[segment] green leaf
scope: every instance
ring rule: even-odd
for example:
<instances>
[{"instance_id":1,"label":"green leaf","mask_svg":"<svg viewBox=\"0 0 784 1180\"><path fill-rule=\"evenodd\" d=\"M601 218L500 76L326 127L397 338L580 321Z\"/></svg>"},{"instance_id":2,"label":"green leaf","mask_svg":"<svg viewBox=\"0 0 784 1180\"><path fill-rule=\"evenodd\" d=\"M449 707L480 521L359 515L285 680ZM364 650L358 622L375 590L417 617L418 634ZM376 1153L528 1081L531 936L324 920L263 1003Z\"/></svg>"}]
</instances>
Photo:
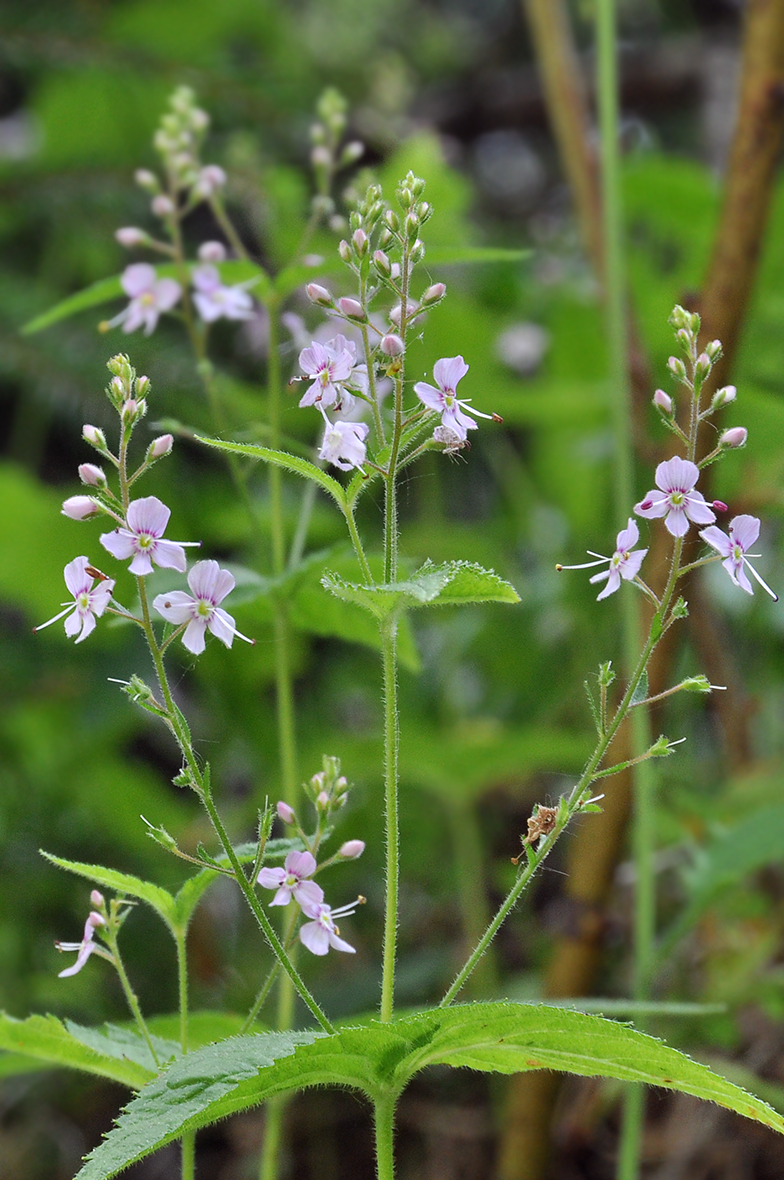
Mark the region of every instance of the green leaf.
<instances>
[{"instance_id":1,"label":"green leaf","mask_svg":"<svg viewBox=\"0 0 784 1180\"><path fill-rule=\"evenodd\" d=\"M119 1060L130 1060L153 1074L159 1073L159 1069L145 1040L135 1029L107 1023L100 1028L85 1027L67 1019L63 1023L69 1034L80 1043L107 1057L113 1057ZM151 1039L160 1063L163 1064L181 1055L181 1048L177 1041L152 1035Z\"/></svg>"},{"instance_id":2,"label":"green leaf","mask_svg":"<svg viewBox=\"0 0 784 1180\"><path fill-rule=\"evenodd\" d=\"M116 1081L133 1089L140 1089L156 1072L128 1056L121 1056L109 1050L109 1045L88 1044L75 1036L54 1016L31 1016L24 1020L18 1020L0 1013L0 1048L11 1054L22 1054L48 1065L72 1068Z\"/></svg>"},{"instance_id":3,"label":"green leaf","mask_svg":"<svg viewBox=\"0 0 784 1180\"><path fill-rule=\"evenodd\" d=\"M121 275L105 278L70 296L53 307L37 316L22 327L21 332L26 335L34 334L82 311L90 309L115 299L127 297L121 285ZM261 300L268 294L271 288L269 276L261 267L249 261L231 260L217 265L223 282L229 285L255 280L253 290ZM175 263L156 264L155 268L159 277L168 277L181 280L181 271Z\"/></svg>"},{"instance_id":4,"label":"green leaf","mask_svg":"<svg viewBox=\"0 0 784 1180\"><path fill-rule=\"evenodd\" d=\"M212 447L249 457L257 460L261 459L316 483L332 497L341 509L345 511L346 500L344 491L341 484L308 460L283 452L255 444L244 444L196 435L196 440Z\"/></svg>"},{"instance_id":5,"label":"green leaf","mask_svg":"<svg viewBox=\"0 0 784 1180\"><path fill-rule=\"evenodd\" d=\"M316 1085L345 1085L373 1097L400 1093L413 1075L432 1064L509 1074L536 1069L552 1069L590 1077L601 1076L662 1086L710 1100L784 1133L784 1118L760 1100L659 1041L628 1026L568 1009L503 1002L458 1006L405 1017L383 1026L373 1019L326 1036L320 1033L271 1033L233 1038L186 1055L153 1081L126 1108L113 1131L89 1157L76 1180L105 1180L190 1130L196 1130L230 1114L255 1106L275 1094Z\"/></svg>"},{"instance_id":6,"label":"green leaf","mask_svg":"<svg viewBox=\"0 0 784 1180\"><path fill-rule=\"evenodd\" d=\"M72 862L41 850L41 854L50 862L104 887L112 889L121 894L134 897L147 903L153 908L170 928L174 929L176 924L175 907L175 900L169 892L158 886L140 879L132 875L123 873L97 865L92 865L79 862Z\"/></svg>"},{"instance_id":7,"label":"green leaf","mask_svg":"<svg viewBox=\"0 0 784 1180\"><path fill-rule=\"evenodd\" d=\"M452 561L436 567L427 561L414 577L414 580L425 579L446 574L447 580L443 588L431 601L436 605L446 605L491 602L518 603L520 598L517 592L512 586L493 571L486 570L478 564L465 561Z\"/></svg>"},{"instance_id":8,"label":"green leaf","mask_svg":"<svg viewBox=\"0 0 784 1180\"><path fill-rule=\"evenodd\" d=\"M630 706L636 705L646 700L649 690L649 681L647 671L644 671L633 692L630 702Z\"/></svg>"},{"instance_id":9,"label":"green leaf","mask_svg":"<svg viewBox=\"0 0 784 1180\"><path fill-rule=\"evenodd\" d=\"M381 620L404 609L432 604L449 605L495 601L515 603L521 601L513 587L493 572L473 563L456 561L435 565L428 560L410 579L388 584L369 586L349 582L328 571L322 579L323 586L338 598L360 605Z\"/></svg>"}]
</instances>

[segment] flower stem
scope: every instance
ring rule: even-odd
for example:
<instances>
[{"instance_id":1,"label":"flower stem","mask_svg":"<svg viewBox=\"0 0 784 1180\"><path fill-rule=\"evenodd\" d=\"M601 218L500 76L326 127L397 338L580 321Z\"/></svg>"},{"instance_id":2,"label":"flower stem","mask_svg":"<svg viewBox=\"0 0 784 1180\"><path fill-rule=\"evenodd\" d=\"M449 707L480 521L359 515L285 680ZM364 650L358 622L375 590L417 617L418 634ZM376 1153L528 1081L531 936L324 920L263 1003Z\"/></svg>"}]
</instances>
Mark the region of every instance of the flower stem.
<instances>
[{"instance_id":1,"label":"flower stem","mask_svg":"<svg viewBox=\"0 0 784 1180\"><path fill-rule=\"evenodd\" d=\"M382 976L381 1021L390 1021L393 1015L398 911L399 867L398 767L399 749L399 726L397 696L397 663L396 654L397 620L386 620L382 626L384 719L385 832L386 840L386 889Z\"/></svg>"},{"instance_id":2,"label":"flower stem","mask_svg":"<svg viewBox=\"0 0 784 1180\"><path fill-rule=\"evenodd\" d=\"M111 950L114 962L124 995L141 1034L149 1049L156 1067L160 1068L160 1062L147 1025L142 1014L140 1006L129 980L122 961L117 944L116 934L110 924L106 929L106 938Z\"/></svg>"},{"instance_id":3,"label":"flower stem","mask_svg":"<svg viewBox=\"0 0 784 1180\"><path fill-rule=\"evenodd\" d=\"M377 1180L394 1180L395 1171L394 1164L394 1115L397 1098L396 1094L385 1094L375 1100L374 1107L375 1141L377 1168Z\"/></svg>"}]
</instances>

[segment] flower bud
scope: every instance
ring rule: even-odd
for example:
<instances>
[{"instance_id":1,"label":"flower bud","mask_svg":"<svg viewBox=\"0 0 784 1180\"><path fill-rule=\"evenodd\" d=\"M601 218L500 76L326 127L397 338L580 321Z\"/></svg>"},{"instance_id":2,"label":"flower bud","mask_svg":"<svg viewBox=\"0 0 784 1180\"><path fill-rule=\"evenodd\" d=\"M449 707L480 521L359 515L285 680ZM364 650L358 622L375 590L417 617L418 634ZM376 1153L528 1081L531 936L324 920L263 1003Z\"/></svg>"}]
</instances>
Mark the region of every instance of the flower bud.
<instances>
[{"instance_id":1,"label":"flower bud","mask_svg":"<svg viewBox=\"0 0 784 1180\"><path fill-rule=\"evenodd\" d=\"M734 449L745 446L747 441L748 433L746 427L738 426L727 430L723 432L719 439L719 447Z\"/></svg>"},{"instance_id":2,"label":"flower bud","mask_svg":"<svg viewBox=\"0 0 784 1180\"><path fill-rule=\"evenodd\" d=\"M654 405L668 415L673 414L673 403L671 397L662 390L657 388L654 395L653 400Z\"/></svg>"},{"instance_id":3,"label":"flower bud","mask_svg":"<svg viewBox=\"0 0 784 1180\"><path fill-rule=\"evenodd\" d=\"M325 171L330 168L332 161L332 155L329 148L326 145L320 144L313 147L311 154L311 164L316 172Z\"/></svg>"},{"instance_id":4,"label":"flower bud","mask_svg":"<svg viewBox=\"0 0 784 1180\"><path fill-rule=\"evenodd\" d=\"M672 374L681 380L685 380L686 376L686 370L683 361L678 358L671 356L668 360L667 365Z\"/></svg>"},{"instance_id":5,"label":"flower bud","mask_svg":"<svg viewBox=\"0 0 784 1180\"><path fill-rule=\"evenodd\" d=\"M79 466L78 471L81 482L88 486L106 487L107 483L105 474L101 468L88 462Z\"/></svg>"},{"instance_id":6,"label":"flower bud","mask_svg":"<svg viewBox=\"0 0 784 1180\"><path fill-rule=\"evenodd\" d=\"M737 396L737 391L735 385L731 385L720 388L714 395L712 401L712 408L716 409L729 404L735 400Z\"/></svg>"},{"instance_id":7,"label":"flower bud","mask_svg":"<svg viewBox=\"0 0 784 1180\"><path fill-rule=\"evenodd\" d=\"M676 335L679 342L682 346L687 354L690 353L693 340L691 332L687 328L683 327L677 331Z\"/></svg>"},{"instance_id":8,"label":"flower bud","mask_svg":"<svg viewBox=\"0 0 784 1180\"><path fill-rule=\"evenodd\" d=\"M338 851L338 856L344 859L355 859L361 856L365 849L365 842L361 840L356 839L345 842Z\"/></svg>"},{"instance_id":9,"label":"flower bud","mask_svg":"<svg viewBox=\"0 0 784 1180\"><path fill-rule=\"evenodd\" d=\"M410 257L412 265L418 264L424 259L425 253L425 248L424 243L421 239L417 238L411 247L410 252Z\"/></svg>"},{"instance_id":10,"label":"flower bud","mask_svg":"<svg viewBox=\"0 0 784 1180\"><path fill-rule=\"evenodd\" d=\"M432 206L427 202L421 202L417 209L417 213L421 224L428 220L432 214Z\"/></svg>"},{"instance_id":11,"label":"flower bud","mask_svg":"<svg viewBox=\"0 0 784 1180\"><path fill-rule=\"evenodd\" d=\"M149 242L150 238L148 234L140 228L134 227L121 227L115 231L115 238L119 244L126 248L130 248L142 245Z\"/></svg>"},{"instance_id":12,"label":"flower bud","mask_svg":"<svg viewBox=\"0 0 784 1180\"><path fill-rule=\"evenodd\" d=\"M223 243L218 241L208 241L201 244L198 250L198 258L202 261L208 263L218 263L223 262L226 258L226 249Z\"/></svg>"},{"instance_id":13,"label":"flower bud","mask_svg":"<svg viewBox=\"0 0 784 1180\"><path fill-rule=\"evenodd\" d=\"M103 908L105 905L105 900L103 895L97 890L93 890L90 895L90 900L92 905L97 908Z\"/></svg>"},{"instance_id":14,"label":"flower bud","mask_svg":"<svg viewBox=\"0 0 784 1180\"><path fill-rule=\"evenodd\" d=\"M422 306L432 305L440 301L445 296L446 288L445 284L441 283L437 283L432 285L426 290L422 296L421 301Z\"/></svg>"},{"instance_id":15,"label":"flower bud","mask_svg":"<svg viewBox=\"0 0 784 1180\"><path fill-rule=\"evenodd\" d=\"M384 219L387 226L393 233L398 233L400 224L398 216L394 210L388 208L384 215Z\"/></svg>"},{"instance_id":16,"label":"flower bud","mask_svg":"<svg viewBox=\"0 0 784 1180\"><path fill-rule=\"evenodd\" d=\"M170 434L165 434L156 438L150 443L147 454L148 461L156 460L170 453L173 445L173 436Z\"/></svg>"},{"instance_id":17,"label":"flower bud","mask_svg":"<svg viewBox=\"0 0 784 1180\"><path fill-rule=\"evenodd\" d=\"M353 245L356 252L359 257L363 256L368 252L369 246L369 240L367 234L362 228L358 228L354 232L352 236Z\"/></svg>"},{"instance_id":18,"label":"flower bud","mask_svg":"<svg viewBox=\"0 0 784 1180\"><path fill-rule=\"evenodd\" d=\"M155 196L151 202L151 209L154 215L160 218L165 218L171 216L175 210L174 202L166 194L159 194Z\"/></svg>"},{"instance_id":19,"label":"flower bud","mask_svg":"<svg viewBox=\"0 0 784 1180\"><path fill-rule=\"evenodd\" d=\"M88 916L88 923L94 928L105 925L105 920L101 914L95 911L91 911Z\"/></svg>"},{"instance_id":20,"label":"flower bud","mask_svg":"<svg viewBox=\"0 0 784 1180\"><path fill-rule=\"evenodd\" d=\"M82 431L82 436L86 442L100 450L106 450L106 440L103 431L93 425L85 424Z\"/></svg>"},{"instance_id":21,"label":"flower bud","mask_svg":"<svg viewBox=\"0 0 784 1180\"><path fill-rule=\"evenodd\" d=\"M353 261L353 256L351 248L348 242L344 239L339 243L338 250L339 256L344 263L349 264Z\"/></svg>"},{"instance_id":22,"label":"flower bud","mask_svg":"<svg viewBox=\"0 0 784 1180\"><path fill-rule=\"evenodd\" d=\"M405 223L405 233L409 241L413 243L417 237L419 229L419 219L413 212L409 212L406 216Z\"/></svg>"},{"instance_id":23,"label":"flower bud","mask_svg":"<svg viewBox=\"0 0 784 1180\"><path fill-rule=\"evenodd\" d=\"M77 495L67 499L62 503L61 513L74 520L80 521L91 517L97 514L99 510L99 506L95 500L91 497L82 495Z\"/></svg>"},{"instance_id":24,"label":"flower bud","mask_svg":"<svg viewBox=\"0 0 784 1180\"><path fill-rule=\"evenodd\" d=\"M295 823L295 814L292 808L286 803L282 801L278 801L276 808L278 817L286 824L291 825Z\"/></svg>"},{"instance_id":25,"label":"flower bud","mask_svg":"<svg viewBox=\"0 0 784 1180\"><path fill-rule=\"evenodd\" d=\"M379 249L374 252L373 259L376 268L381 275L388 277L391 272L391 266L390 261L387 255L383 250Z\"/></svg>"},{"instance_id":26,"label":"flower bud","mask_svg":"<svg viewBox=\"0 0 784 1180\"><path fill-rule=\"evenodd\" d=\"M227 179L225 170L218 165L212 164L204 167L200 170L193 190L198 195L207 198L225 186Z\"/></svg>"},{"instance_id":27,"label":"flower bud","mask_svg":"<svg viewBox=\"0 0 784 1180\"><path fill-rule=\"evenodd\" d=\"M328 290L316 283L311 283L306 286L306 292L309 299L317 305L332 308L334 305L333 298Z\"/></svg>"},{"instance_id":28,"label":"flower bud","mask_svg":"<svg viewBox=\"0 0 784 1180\"><path fill-rule=\"evenodd\" d=\"M708 376L711 370L712 363L707 353L703 352L697 359L695 366L695 381L702 381Z\"/></svg>"},{"instance_id":29,"label":"flower bud","mask_svg":"<svg viewBox=\"0 0 784 1180\"><path fill-rule=\"evenodd\" d=\"M380 343L380 350L385 356L392 357L396 357L402 355L404 351L404 342L400 337L394 334L387 334L382 339Z\"/></svg>"},{"instance_id":30,"label":"flower bud","mask_svg":"<svg viewBox=\"0 0 784 1180\"><path fill-rule=\"evenodd\" d=\"M345 296L338 301L338 306L341 312L349 318L364 321L367 317L362 305L356 300Z\"/></svg>"},{"instance_id":31,"label":"flower bud","mask_svg":"<svg viewBox=\"0 0 784 1180\"><path fill-rule=\"evenodd\" d=\"M152 193L157 193L159 190L159 182L154 173L147 169L137 169L134 174L135 182L142 188Z\"/></svg>"},{"instance_id":32,"label":"flower bud","mask_svg":"<svg viewBox=\"0 0 784 1180\"><path fill-rule=\"evenodd\" d=\"M145 398L149 393L151 386L151 382L149 377L145 375L142 375L135 379L135 395L137 399Z\"/></svg>"},{"instance_id":33,"label":"flower bud","mask_svg":"<svg viewBox=\"0 0 784 1180\"><path fill-rule=\"evenodd\" d=\"M713 340L707 344L704 351L713 363L722 353L722 346L720 340Z\"/></svg>"},{"instance_id":34,"label":"flower bud","mask_svg":"<svg viewBox=\"0 0 784 1180\"><path fill-rule=\"evenodd\" d=\"M339 162L341 167L346 167L354 163L360 159L365 151L365 145L360 141L351 141L343 147Z\"/></svg>"},{"instance_id":35,"label":"flower bud","mask_svg":"<svg viewBox=\"0 0 784 1180\"><path fill-rule=\"evenodd\" d=\"M325 791L321 791L315 800L316 806L319 810L325 810L328 808L330 800L328 795Z\"/></svg>"}]
</instances>

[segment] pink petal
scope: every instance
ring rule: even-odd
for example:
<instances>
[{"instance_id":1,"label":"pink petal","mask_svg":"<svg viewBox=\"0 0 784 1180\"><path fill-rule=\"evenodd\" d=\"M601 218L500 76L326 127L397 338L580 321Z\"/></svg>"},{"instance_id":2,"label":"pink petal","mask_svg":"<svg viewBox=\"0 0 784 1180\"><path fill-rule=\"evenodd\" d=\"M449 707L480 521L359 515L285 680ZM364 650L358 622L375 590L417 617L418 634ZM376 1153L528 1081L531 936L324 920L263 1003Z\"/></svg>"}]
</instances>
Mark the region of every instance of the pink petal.
<instances>
[{"instance_id":1,"label":"pink petal","mask_svg":"<svg viewBox=\"0 0 784 1180\"><path fill-rule=\"evenodd\" d=\"M165 312L171 309L179 300L182 293L182 289L179 283L173 279L169 278L162 278L157 283L155 287L155 304L158 312Z\"/></svg>"},{"instance_id":2,"label":"pink petal","mask_svg":"<svg viewBox=\"0 0 784 1180\"><path fill-rule=\"evenodd\" d=\"M442 390L455 390L460 380L467 374L469 367L461 356L450 358L443 358L436 362L433 372L436 382Z\"/></svg>"},{"instance_id":3,"label":"pink petal","mask_svg":"<svg viewBox=\"0 0 784 1180\"><path fill-rule=\"evenodd\" d=\"M608 571L608 579L606 587L598 594L597 601L607 598L611 594L618 590L621 581L619 572L617 568L611 567ZM592 578L591 581L596 580Z\"/></svg>"},{"instance_id":4,"label":"pink petal","mask_svg":"<svg viewBox=\"0 0 784 1180\"><path fill-rule=\"evenodd\" d=\"M356 953L355 948L343 940L336 933L328 932L328 941L333 948L339 951L350 953Z\"/></svg>"},{"instance_id":5,"label":"pink petal","mask_svg":"<svg viewBox=\"0 0 784 1180\"><path fill-rule=\"evenodd\" d=\"M171 514L169 509L155 495L131 501L127 514L127 524L129 529L136 534L146 533L158 538L162 536L165 531Z\"/></svg>"},{"instance_id":6,"label":"pink petal","mask_svg":"<svg viewBox=\"0 0 784 1180\"><path fill-rule=\"evenodd\" d=\"M74 637L81 630L82 622L78 609L76 606L65 622L65 633L70 638Z\"/></svg>"},{"instance_id":7,"label":"pink petal","mask_svg":"<svg viewBox=\"0 0 784 1180\"><path fill-rule=\"evenodd\" d=\"M712 526L700 531L699 535L710 545L726 558L732 554L733 545L731 540L725 535L723 531L716 526Z\"/></svg>"},{"instance_id":8,"label":"pink petal","mask_svg":"<svg viewBox=\"0 0 784 1180\"><path fill-rule=\"evenodd\" d=\"M301 879L312 876L316 869L317 863L315 859L309 851L297 851L295 850L288 853L284 863L286 872L295 875Z\"/></svg>"},{"instance_id":9,"label":"pink petal","mask_svg":"<svg viewBox=\"0 0 784 1180\"><path fill-rule=\"evenodd\" d=\"M312 916L312 912L323 903L324 895L322 888L315 882L311 880L306 880L301 882L292 890L294 898L308 916Z\"/></svg>"},{"instance_id":10,"label":"pink petal","mask_svg":"<svg viewBox=\"0 0 784 1180\"><path fill-rule=\"evenodd\" d=\"M188 575L188 583L196 599L205 599L215 602L215 591L221 572L218 562L213 560L203 560L194 564ZM229 573L228 577L232 579L229 589L233 588L234 580Z\"/></svg>"},{"instance_id":11,"label":"pink petal","mask_svg":"<svg viewBox=\"0 0 784 1180\"><path fill-rule=\"evenodd\" d=\"M639 531L635 521L630 517L628 521L627 527L619 532L617 537L616 548L617 551L626 551L632 549L639 539Z\"/></svg>"},{"instance_id":12,"label":"pink petal","mask_svg":"<svg viewBox=\"0 0 784 1180\"><path fill-rule=\"evenodd\" d=\"M648 551L647 549L631 552L619 568L620 577L626 580L633 580L639 572L642 562Z\"/></svg>"},{"instance_id":13,"label":"pink petal","mask_svg":"<svg viewBox=\"0 0 784 1180\"><path fill-rule=\"evenodd\" d=\"M100 542L111 555L120 560L124 560L133 556L136 551L135 547L136 539L134 535L126 530L117 528L112 532L100 536Z\"/></svg>"},{"instance_id":14,"label":"pink petal","mask_svg":"<svg viewBox=\"0 0 784 1180\"><path fill-rule=\"evenodd\" d=\"M197 291L209 294L213 292L221 286L221 279L217 268L211 265L205 265L194 268L192 272L192 284Z\"/></svg>"},{"instance_id":15,"label":"pink petal","mask_svg":"<svg viewBox=\"0 0 784 1180\"><path fill-rule=\"evenodd\" d=\"M634 513L648 519L662 518L669 510L669 504L667 499L661 496L659 491L655 490L649 491L644 499L634 506ZM647 504L649 507L642 507Z\"/></svg>"},{"instance_id":16,"label":"pink petal","mask_svg":"<svg viewBox=\"0 0 784 1180\"><path fill-rule=\"evenodd\" d=\"M195 655L201 654L205 650L206 620L201 618L191 620L182 636L182 640L185 647Z\"/></svg>"},{"instance_id":17,"label":"pink petal","mask_svg":"<svg viewBox=\"0 0 784 1180\"><path fill-rule=\"evenodd\" d=\"M329 937L326 930L316 921L304 924L299 931L299 936L303 945L314 954L320 956L327 955L329 948Z\"/></svg>"},{"instance_id":18,"label":"pink petal","mask_svg":"<svg viewBox=\"0 0 784 1180\"><path fill-rule=\"evenodd\" d=\"M90 589L93 583L93 578L86 573L86 567L89 563L87 556L81 556L68 563L64 569L64 578L66 586L75 599L82 591Z\"/></svg>"},{"instance_id":19,"label":"pink petal","mask_svg":"<svg viewBox=\"0 0 784 1180\"><path fill-rule=\"evenodd\" d=\"M82 626L80 635L76 640L77 644L85 640L92 632L96 626L96 620L94 614L87 612L82 617Z\"/></svg>"},{"instance_id":20,"label":"pink petal","mask_svg":"<svg viewBox=\"0 0 784 1180\"><path fill-rule=\"evenodd\" d=\"M136 552L129 567L129 571L135 575L143 577L147 576L153 572L152 560L149 552Z\"/></svg>"},{"instance_id":21,"label":"pink petal","mask_svg":"<svg viewBox=\"0 0 784 1180\"><path fill-rule=\"evenodd\" d=\"M222 316L223 310L220 305L213 299L211 295L207 295L196 292L193 296L193 301L197 308L200 318L206 323L213 323Z\"/></svg>"},{"instance_id":22,"label":"pink petal","mask_svg":"<svg viewBox=\"0 0 784 1180\"><path fill-rule=\"evenodd\" d=\"M277 891L273 899L269 904L272 906L285 906L289 904L292 898L293 890L287 885L282 885Z\"/></svg>"},{"instance_id":23,"label":"pink petal","mask_svg":"<svg viewBox=\"0 0 784 1180\"><path fill-rule=\"evenodd\" d=\"M444 409L444 396L442 391L425 382L419 382L414 385L414 391L422 402L430 409L440 412Z\"/></svg>"},{"instance_id":24,"label":"pink petal","mask_svg":"<svg viewBox=\"0 0 784 1180\"><path fill-rule=\"evenodd\" d=\"M184 591L174 591L167 594L159 594L153 601L153 607L165 620L176 625L180 625L187 622L193 617L194 599Z\"/></svg>"},{"instance_id":25,"label":"pink petal","mask_svg":"<svg viewBox=\"0 0 784 1180\"><path fill-rule=\"evenodd\" d=\"M689 492L695 485L699 475L699 470L693 462L683 459L679 456L674 456L669 460L661 463L657 466L655 474L655 482L660 489L667 492L678 491Z\"/></svg>"},{"instance_id":26,"label":"pink petal","mask_svg":"<svg viewBox=\"0 0 784 1180\"><path fill-rule=\"evenodd\" d=\"M221 608L215 608L206 624L212 634L229 648L232 647L234 637L237 632L234 618Z\"/></svg>"},{"instance_id":27,"label":"pink petal","mask_svg":"<svg viewBox=\"0 0 784 1180\"><path fill-rule=\"evenodd\" d=\"M185 552L181 544L166 540L157 540L153 549L153 558L158 567L174 569L184 573L186 569L187 563Z\"/></svg>"},{"instance_id":28,"label":"pink petal","mask_svg":"<svg viewBox=\"0 0 784 1180\"><path fill-rule=\"evenodd\" d=\"M707 504L704 499L701 493L693 491L684 499L683 509L689 519L696 524L708 524L716 519L715 514Z\"/></svg>"},{"instance_id":29,"label":"pink petal","mask_svg":"<svg viewBox=\"0 0 784 1180\"><path fill-rule=\"evenodd\" d=\"M733 582L748 593L753 595L753 589L746 573L742 562L737 568L732 559L728 559L721 563L725 569L729 572Z\"/></svg>"},{"instance_id":30,"label":"pink petal","mask_svg":"<svg viewBox=\"0 0 784 1180\"><path fill-rule=\"evenodd\" d=\"M670 533L676 537L682 537L687 533L689 526L689 522L685 513L682 507L671 507L665 519L665 526Z\"/></svg>"},{"instance_id":31,"label":"pink petal","mask_svg":"<svg viewBox=\"0 0 784 1180\"><path fill-rule=\"evenodd\" d=\"M136 263L127 267L121 277L122 288L129 297L136 298L152 290L157 280L155 268L147 263Z\"/></svg>"},{"instance_id":32,"label":"pink petal","mask_svg":"<svg viewBox=\"0 0 784 1180\"><path fill-rule=\"evenodd\" d=\"M729 529L730 535L740 546L745 554L758 540L760 529L760 523L759 519L747 514L743 514L736 517L730 522Z\"/></svg>"},{"instance_id":33,"label":"pink petal","mask_svg":"<svg viewBox=\"0 0 784 1180\"><path fill-rule=\"evenodd\" d=\"M286 874L283 868L266 867L261 869L257 877L257 883L264 888L273 889L279 888L285 880Z\"/></svg>"}]
</instances>

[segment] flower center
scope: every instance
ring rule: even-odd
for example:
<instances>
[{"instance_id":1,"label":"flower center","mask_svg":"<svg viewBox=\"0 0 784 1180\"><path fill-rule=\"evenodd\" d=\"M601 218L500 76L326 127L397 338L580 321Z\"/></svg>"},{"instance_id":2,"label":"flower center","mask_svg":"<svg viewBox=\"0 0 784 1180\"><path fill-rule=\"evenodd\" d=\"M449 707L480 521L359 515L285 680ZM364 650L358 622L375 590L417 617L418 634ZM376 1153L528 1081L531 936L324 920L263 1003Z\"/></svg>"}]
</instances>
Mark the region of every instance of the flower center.
<instances>
[{"instance_id":1,"label":"flower center","mask_svg":"<svg viewBox=\"0 0 784 1180\"><path fill-rule=\"evenodd\" d=\"M685 493L681 491L673 491L670 496L670 502L673 507L681 507L685 499Z\"/></svg>"},{"instance_id":2,"label":"flower center","mask_svg":"<svg viewBox=\"0 0 784 1180\"><path fill-rule=\"evenodd\" d=\"M87 611L90 609L90 597L89 592L85 590L78 595L76 599L76 603L80 610Z\"/></svg>"},{"instance_id":3,"label":"flower center","mask_svg":"<svg viewBox=\"0 0 784 1180\"><path fill-rule=\"evenodd\" d=\"M733 545L732 554L734 561L739 564L742 564L744 556L744 552L739 543L735 542Z\"/></svg>"},{"instance_id":4,"label":"flower center","mask_svg":"<svg viewBox=\"0 0 784 1180\"><path fill-rule=\"evenodd\" d=\"M153 543L154 539L150 534L138 534L137 541L140 549L145 550L149 549Z\"/></svg>"},{"instance_id":5,"label":"flower center","mask_svg":"<svg viewBox=\"0 0 784 1180\"><path fill-rule=\"evenodd\" d=\"M155 295L151 292L146 292L139 296L139 301L142 306L149 307L155 305Z\"/></svg>"},{"instance_id":6,"label":"flower center","mask_svg":"<svg viewBox=\"0 0 784 1180\"><path fill-rule=\"evenodd\" d=\"M209 619L214 609L212 603L203 599L199 599L197 602L197 613L200 617Z\"/></svg>"}]
</instances>

